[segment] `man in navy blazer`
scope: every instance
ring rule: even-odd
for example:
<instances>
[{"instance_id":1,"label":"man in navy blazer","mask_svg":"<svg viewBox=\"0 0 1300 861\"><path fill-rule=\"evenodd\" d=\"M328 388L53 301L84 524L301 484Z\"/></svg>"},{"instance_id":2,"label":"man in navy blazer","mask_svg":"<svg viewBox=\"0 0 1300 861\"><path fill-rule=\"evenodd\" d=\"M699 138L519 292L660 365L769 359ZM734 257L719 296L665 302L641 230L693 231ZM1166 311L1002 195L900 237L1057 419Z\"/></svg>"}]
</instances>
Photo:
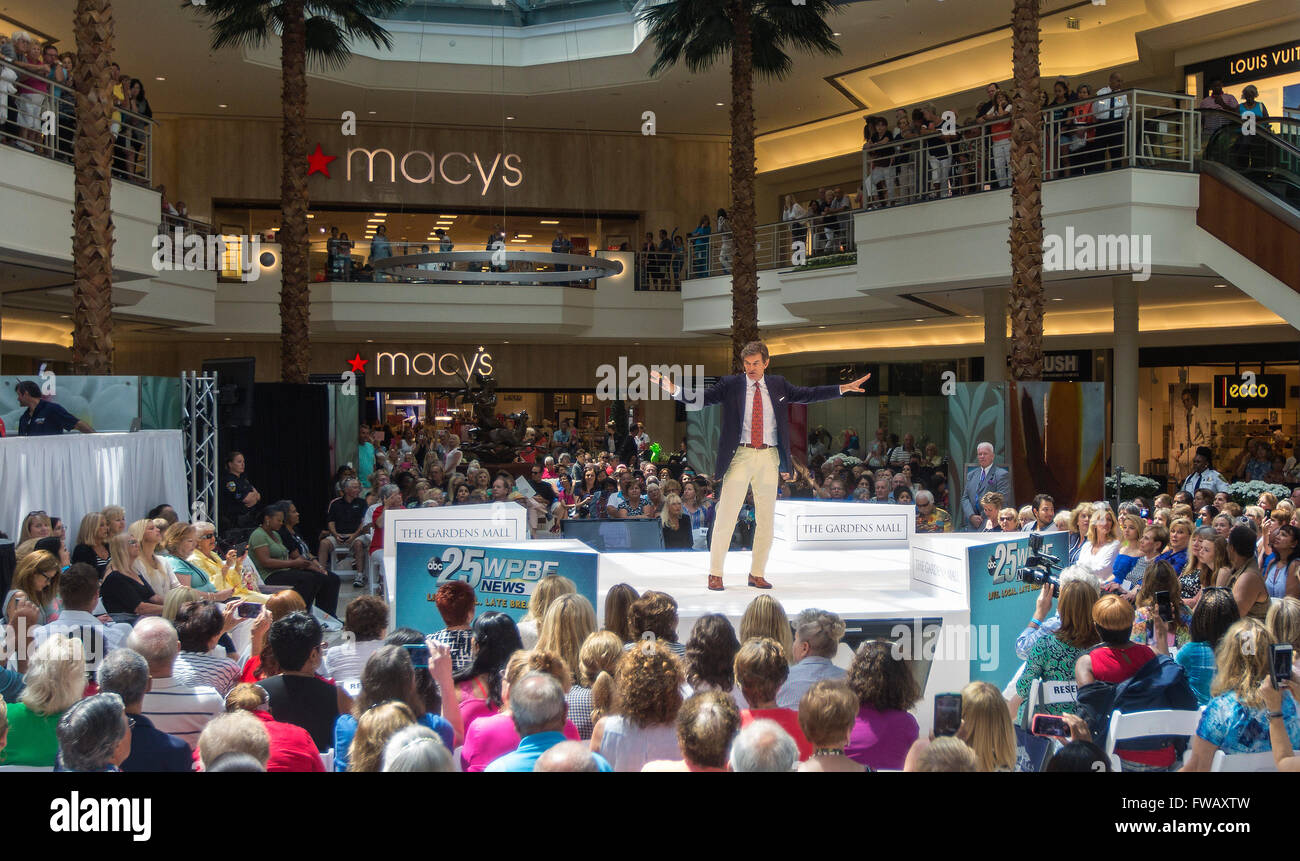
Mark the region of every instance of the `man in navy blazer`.
<instances>
[{"instance_id":1,"label":"man in navy blazer","mask_svg":"<svg viewBox=\"0 0 1300 861\"><path fill-rule=\"evenodd\" d=\"M721 592L724 563L738 514L751 485L754 491L755 529L749 585L763 590L772 586L763 576L772 540L775 504L779 475L791 473L788 406L829 400L850 391L861 392L870 374L848 384L811 387L794 386L781 376L765 376L770 354L762 342L754 341L741 350L744 373L725 376L703 393L704 406L723 405L722 425L714 477L723 481L713 529L708 589ZM675 397L681 399L682 389L652 370L651 379Z\"/></svg>"},{"instance_id":2,"label":"man in navy blazer","mask_svg":"<svg viewBox=\"0 0 1300 861\"><path fill-rule=\"evenodd\" d=\"M118 649L109 653L100 663L97 674L100 693L114 693L121 697L130 721L131 753L121 765L122 772L188 772L192 770L192 756L190 747L184 740L161 731L142 713L143 699L150 686L149 664L136 652L126 649Z\"/></svg>"},{"instance_id":3,"label":"man in navy blazer","mask_svg":"<svg viewBox=\"0 0 1300 861\"><path fill-rule=\"evenodd\" d=\"M994 448L991 443L982 442L977 445L977 459L979 466L970 470L966 476L962 498L961 507L965 529L978 531L983 528L984 519L980 500L986 492L996 492L1003 495L1003 507L1014 507L1008 470L993 465L994 457Z\"/></svg>"}]
</instances>

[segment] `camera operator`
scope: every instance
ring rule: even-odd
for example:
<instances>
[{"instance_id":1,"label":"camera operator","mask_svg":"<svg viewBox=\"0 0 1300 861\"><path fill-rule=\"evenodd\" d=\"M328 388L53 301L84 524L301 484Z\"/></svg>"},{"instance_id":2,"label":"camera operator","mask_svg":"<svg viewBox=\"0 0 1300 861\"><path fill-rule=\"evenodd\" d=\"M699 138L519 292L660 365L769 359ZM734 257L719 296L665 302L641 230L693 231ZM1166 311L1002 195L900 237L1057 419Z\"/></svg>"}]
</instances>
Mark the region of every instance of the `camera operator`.
<instances>
[{"instance_id":1,"label":"camera operator","mask_svg":"<svg viewBox=\"0 0 1300 861\"><path fill-rule=\"evenodd\" d=\"M1057 633L1061 629L1062 621L1059 613L1052 613L1054 595L1051 588L1041 589L1035 605L1034 613L1024 631L1016 638L1016 655L1023 660L1027 660L1034 643L1043 637ZM1081 566L1076 565L1065 569L1059 576L1060 589L1063 591L1070 582L1080 581L1093 585L1100 593L1100 582L1094 574Z\"/></svg>"}]
</instances>

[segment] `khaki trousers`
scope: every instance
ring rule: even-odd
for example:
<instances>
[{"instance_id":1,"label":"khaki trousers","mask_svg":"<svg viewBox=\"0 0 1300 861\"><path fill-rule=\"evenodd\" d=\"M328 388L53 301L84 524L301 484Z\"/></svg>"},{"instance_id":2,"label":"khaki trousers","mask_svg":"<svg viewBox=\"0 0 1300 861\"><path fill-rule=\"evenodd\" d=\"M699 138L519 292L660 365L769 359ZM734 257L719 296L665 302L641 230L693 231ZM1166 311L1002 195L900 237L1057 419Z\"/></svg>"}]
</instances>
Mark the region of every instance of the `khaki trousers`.
<instances>
[{"instance_id":1,"label":"khaki trousers","mask_svg":"<svg viewBox=\"0 0 1300 861\"><path fill-rule=\"evenodd\" d=\"M755 504L755 530L750 575L756 577L763 577L773 537L773 522L779 475L779 455L776 447L757 449L741 446L736 451L723 480L721 494L715 515L713 535L710 546L710 574L721 577L738 515L748 491L752 484Z\"/></svg>"}]
</instances>

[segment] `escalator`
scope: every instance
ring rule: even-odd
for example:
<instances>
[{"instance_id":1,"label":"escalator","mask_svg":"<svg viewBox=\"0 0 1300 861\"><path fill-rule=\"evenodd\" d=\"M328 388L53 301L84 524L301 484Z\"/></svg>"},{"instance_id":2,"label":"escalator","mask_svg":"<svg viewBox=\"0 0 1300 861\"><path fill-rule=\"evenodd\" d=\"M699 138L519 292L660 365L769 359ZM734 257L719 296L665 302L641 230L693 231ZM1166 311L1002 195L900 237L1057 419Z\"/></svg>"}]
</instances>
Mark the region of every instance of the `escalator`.
<instances>
[{"instance_id":1,"label":"escalator","mask_svg":"<svg viewBox=\"0 0 1300 861\"><path fill-rule=\"evenodd\" d=\"M1293 326L1300 328L1300 119L1280 117L1257 121L1255 135L1242 134L1242 125L1233 118L1216 129L1210 136L1200 164L1200 196L1196 224L1227 248L1211 247L1206 263Z\"/></svg>"}]
</instances>

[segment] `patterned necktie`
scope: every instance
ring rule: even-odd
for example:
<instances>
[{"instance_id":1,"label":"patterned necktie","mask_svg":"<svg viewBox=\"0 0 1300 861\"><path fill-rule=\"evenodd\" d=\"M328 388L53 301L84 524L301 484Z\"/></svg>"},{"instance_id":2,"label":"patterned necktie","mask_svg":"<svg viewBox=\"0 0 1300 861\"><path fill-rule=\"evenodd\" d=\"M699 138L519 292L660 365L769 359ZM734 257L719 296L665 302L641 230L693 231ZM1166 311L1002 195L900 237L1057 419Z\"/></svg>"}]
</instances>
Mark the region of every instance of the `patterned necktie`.
<instances>
[{"instance_id":1,"label":"patterned necktie","mask_svg":"<svg viewBox=\"0 0 1300 861\"><path fill-rule=\"evenodd\" d=\"M751 439L750 444L755 447L763 446L764 442L763 411L762 400L762 390L758 383L754 383L754 390L753 407L751 417Z\"/></svg>"}]
</instances>

